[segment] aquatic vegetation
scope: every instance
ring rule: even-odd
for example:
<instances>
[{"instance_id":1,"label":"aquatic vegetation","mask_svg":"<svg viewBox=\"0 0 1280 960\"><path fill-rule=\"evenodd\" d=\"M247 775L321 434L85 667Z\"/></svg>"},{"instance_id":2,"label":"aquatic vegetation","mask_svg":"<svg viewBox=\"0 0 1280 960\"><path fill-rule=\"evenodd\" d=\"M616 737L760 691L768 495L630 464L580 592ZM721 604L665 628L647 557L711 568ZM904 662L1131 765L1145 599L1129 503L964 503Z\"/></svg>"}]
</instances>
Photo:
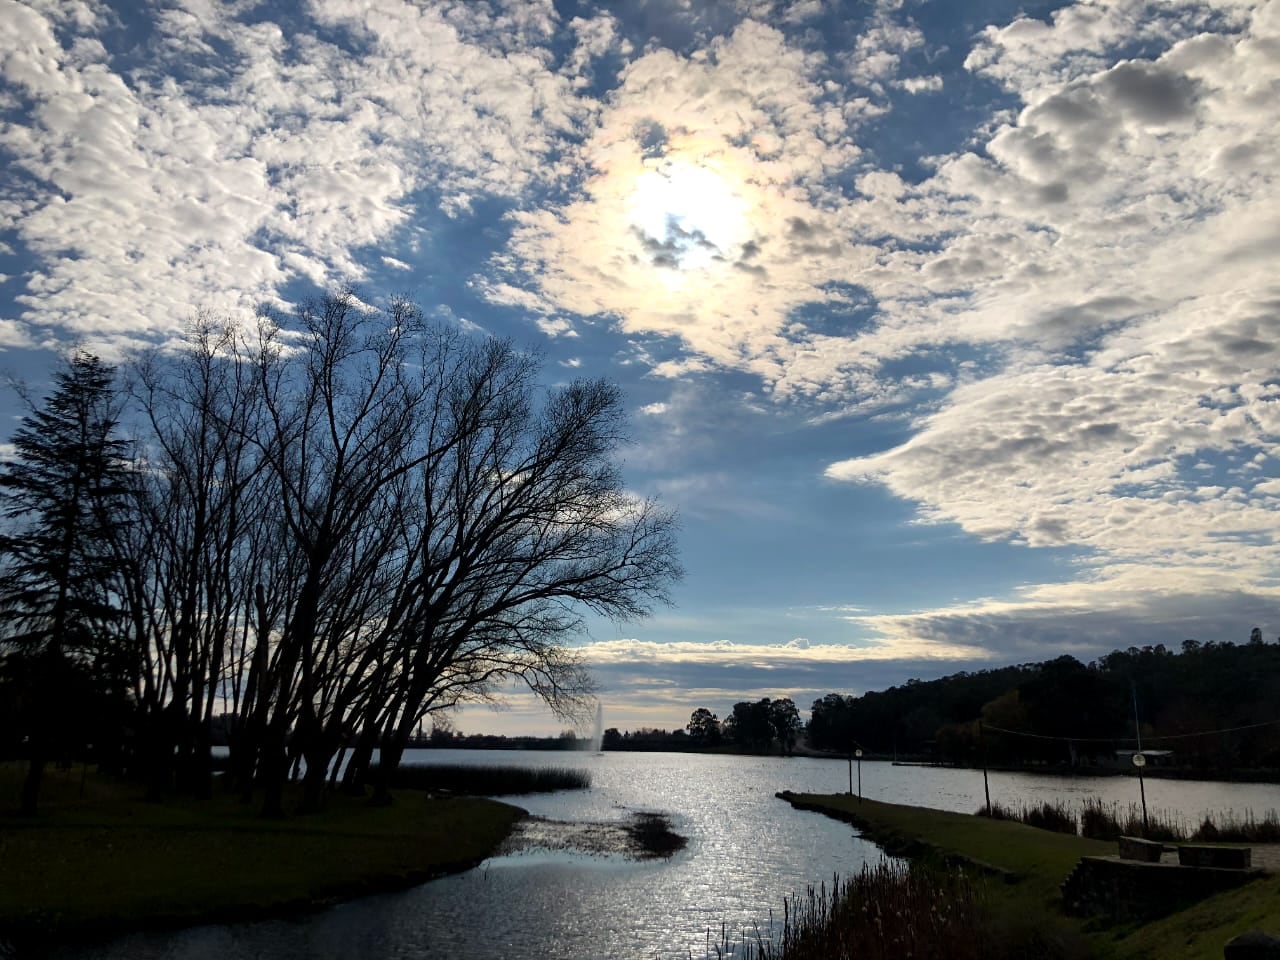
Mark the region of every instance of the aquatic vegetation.
<instances>
[{"instance_id":1,"label":"aquatic vegetation","mask_svg":"<svg viewBox=\"0 0 1280 960\"><path fill-rule=\"evenodd\" d=\"M525 767L508 765L432 764L401 764L394 776L391 787L403 789L421 789L436 793L446 792L457 795L489 796L537 793L590 788L591 776L586 770L558 767Z\"/></svg>"},{"instance_id":2,"label":"aquatic vegetation","mask_svg":"<svg viewBox=\"0 0 1280 960\"><path fill-rule=\"evenodd\" d=\"M981 879L963 870L945 869L929 863L883 861L877 865L865 865L859 875L808 888L806 894L785 900L782 928L770 936L758 930L744 934L740 943L732 943L723 927L720 940L714 947L716 957L760 960L897 960L902 957L971 960L1035 956L1044 960L1074 956L1076 952L1052 925L1030 923L994 906Z\"/></svg>"},{"instance_id":3,"label":"aquatic vegetation","mask_svg":"<svg viewBox=\"0 0 1280 960\"><path fill-rule=\"evenodd\" d=\"M994 803L989 806L985 805L981 807L976 811L976 815L986 817L997 820L1008 820L1017 821L1021 819L1018 811L1010 807L998 803Z\"/></svg>"},{"instance_id":4,"label":"aquatic vegetation","mask_svg":"<svg viewBox=\"0 0 1280 960\"><path fill-rule=\"evenodd\" d=\"M624 821L563 821L533 816L526 817L518 824L504 843L500 852L509 855L543 851L562 852L592 856L618 856L633 860L667 859L686 846L688 839L675 833L666 814L651 812L634 812Z\"/></svg>"},{"instance_id":5,"label":"aquatic vegetation","mask_svg":"<svg viewBox=\"0 0 1280 960\"><path fill-rule=\"evenodd\" d=\"M1168 842L1181 842L1190 838L1191 832L1182 818L1163 810L1148 809L1145 826L1141 807L1135 803L1124 805L1114 802L1109 804L1099 798L1091 797L1082 802L1081 835L1093 839L1114 840L1122 836L1133 836Z\"/></svg>"},{"instance_id":6,"label":"aquatic vegetation","mask_svg":"<svg viewBox=\"0 0 1280 960\"><path fill-rule=\"evenodd\" d=\"M1075 814L1063 803L1046 801L1039 804L1023 805L1017 809L996 803L989 808L985 805L977 810L977 815L999 820L1010 820L1019 822L1038 828L1071 835L1077 835L1077 824Z\"/></svg>"},{"instance_id":7,"label":"aquatic vegetation","mask_svg":"<svg viewBox=\"0 0 1280 960\"><path fill-rule=\"evenodd\" d=\"M1248 811L1240 818L1228 813L1220 824L1207 815L1190 839L1203 842L1243 843L1280 843L1280 814L1274 808L1265 813L1261 819L1256 819L1252 811Z\"/></svg>"},{"instance_id":8,"label":"aquatic vegetation","mask_svg":"<svg viewBox=\"0 0 1280 960\"><path fill-rule=\"evenodd\" d=\"M686 838L672 831L669 818L666 814L651 812L639 812L634 814L625 829L630 836L639 858L645 859L669 858L688 844Z\"/></svg>"}]
</instances>

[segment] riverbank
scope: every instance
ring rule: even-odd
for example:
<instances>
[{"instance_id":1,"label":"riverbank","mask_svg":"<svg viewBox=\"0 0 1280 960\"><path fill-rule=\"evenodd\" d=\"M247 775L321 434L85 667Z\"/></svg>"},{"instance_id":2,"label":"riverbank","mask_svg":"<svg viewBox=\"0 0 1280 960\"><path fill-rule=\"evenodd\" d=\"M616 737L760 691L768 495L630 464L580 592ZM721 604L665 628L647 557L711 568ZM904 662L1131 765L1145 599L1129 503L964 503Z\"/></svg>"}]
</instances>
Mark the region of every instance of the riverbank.
<instances>
[{"instance_id":1,"label":"riverbank","mask_svg":"<svg viewBox=\"0 0 1280 960\"><path fill-rule=\"evenodd\" d=\"M359 798L334 796L323 813L280 820L260 819L257 809L222 793L206 801L178 800L163 804L145 803L139 786L75 769L48 775L38 818L18 818L6 807L0 815L0 942L95 940L131 931L253 919L304 911L365 894L404 888L476 865L501 845L526 812L508 804L473 798L424 799L421 792L405 790L391 807L372 807ZM6 796L16 797L19 764L0 764L0 784Z\"/></svg>"},{"instance_id":2,"label":"riverbank","mask_svg":"<svg viewBox=\"0 0 1280 960\"><path fill-rule=\"evenodd\" d=\"M844 795L797 794L786 792L778 795L800 809L815 811L853 824L867 837L893 856L934 858L966 863L997 880L987 886L992 899L1007 917L1017 917L1025 924L1060 930L1062 937L1083 946L1091 956L1131 960L1158 958L1174 960L1221 960L1223 947L1232 937L1257 927L1280 933L1280 876L1272 876L1211 898L1156 921L1137 927L1109 927L1065 917L1059 912L1060 886L1081 857L1114 854L1115 844L1041 830L1014 822L987 819L973 815L877 802Z\"/></svg>"}]
</instances>

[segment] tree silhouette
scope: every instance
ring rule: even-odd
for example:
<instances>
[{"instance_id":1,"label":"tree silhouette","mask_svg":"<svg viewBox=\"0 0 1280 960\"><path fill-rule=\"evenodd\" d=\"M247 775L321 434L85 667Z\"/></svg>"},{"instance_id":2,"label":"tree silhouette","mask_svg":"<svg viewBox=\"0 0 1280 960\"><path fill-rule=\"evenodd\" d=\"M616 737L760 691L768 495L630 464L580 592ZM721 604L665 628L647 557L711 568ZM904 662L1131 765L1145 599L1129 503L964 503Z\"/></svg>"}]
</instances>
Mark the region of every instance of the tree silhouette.
<instances>
[{"instance_id":1,"label":"tree silhouette","mask_svg":"<svg viewBox=\"0 0 1280 960\"><path fill-rule=\"evenodd\" d=\"M796 741L803 728L803 723L795 703L789 698L780 698L770 702L768 709L770 724L784 754L789 755L793 752Z\"/></svg>"},{"instance_id":2,"label":"tree silhouette","mask_svg":"<svg viewBox=\"0 0 1280 960\"><path fill-rule=\"evenodd\" d=\"M0 514L6 523L0 537L3 578L0 584L0 635L11 669L19 663L25 672L31 708L27 713L30 767L22 792L21 811L28 815L35 813L44 765L57 744L57 729L73 705L63 702L79 663L115 664L109 640L118 613L110 586L127 474L124 467L124 443L115 435L118 419L113 369L91 354L79 350L55 373L53 393L38 407L33 406L13 438L15 457L0 470Z\"/></svg>"},{"instance_id":3,"label":"tree silhouette","mask_svg":"<svg viewBox=\"0 0 1280 960\"><path fill-rule=\"evenodd\" d=\"M686 729L693 740L700 745L713 745L719 743L721 733L719 720L715 714L708 709L699 707L692 713Z\"/></svg>"}]
</instances>

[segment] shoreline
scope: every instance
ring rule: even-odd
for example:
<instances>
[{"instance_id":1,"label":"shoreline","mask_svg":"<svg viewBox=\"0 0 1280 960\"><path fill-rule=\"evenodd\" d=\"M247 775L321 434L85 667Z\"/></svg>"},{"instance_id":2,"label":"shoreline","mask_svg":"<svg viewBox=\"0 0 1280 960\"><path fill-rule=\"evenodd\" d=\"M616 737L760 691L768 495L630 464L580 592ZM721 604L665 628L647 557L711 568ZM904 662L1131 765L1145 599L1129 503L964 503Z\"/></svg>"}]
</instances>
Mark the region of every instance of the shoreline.
<instances>
[{"instance_id":1,"label":"shoreline","mask_svg":"<svg viewBox=\"0 0 1280 960\"><path fill-rule=\"evenodd\" d=\"M137 784L94 775L81 787L78 778L52 778L42 815L33 819L0 814L0 956L39 956L51 946L89 944L132 934L302 915L365 896L395 892L473 868L496 853L529 813L512 804L479 797L425 798L422 791L405 789L391 806L371 806L361 798L332 795L324 812L269 821L228 793L203 800L180 798L164 804L146 803ZM15 765L0 765L0 783L15 771Z\"/></svg>"},{"instance_id":2,"label":"shoreline","mask_svg":"<svg viewBox=\"0 0 1280 960\"><path fill-rule=\"evenodd\" d=\"M167 912L146 915L126 921L115 918L96 918L77 922L70 926L57 926L44 914L0 927L0 957L10 957L2 948L11 947L19 958L38 945L36 952L52 947L89 946L128 936L176 931L200 927L247 923L300 917L368 896L400 892L443 877L465 872L478 866L497 851L466 860L439 863L420 868L349 880L331 885L314 894L267 903L245 903L224 905L193 913ZM522 821L524 817L513 820L513 828Z\"/></svg>"},{"instance_id":3,"label":"shoreline","mask_svg":"<svg viewBox=\"0 0 1280 960\"><path fill-rule=\"evenodd\" d=\"M1174 909L1166 914L1139 924L1114 921L1107 923L1065 915L1061 907L1061 886L1083 857L1115 857L1116 844L1043 830L1020 823L927 808L858 799L847 794L806 794L784 790L775 795L795 808L815 812L852 825L889 856L940 862L949 868L972 869L996 881L988 886L988 896L1007 914L1066 934L1089 947L1089 955L1123 960L1156 957L1166 960L1221 960L1225 943L1254 928L1280 933L1280 874L1270 872L1241 886Z\"/></svg>"},{"instance_id":4,"label":"shoreline","mask_svg":"<svg viewBox=\"0 0 1280 960\"><path fill-rule=\"evenodd\" d=\"M910 837L896 830L882 826L853 810L836 807L785 789L775 794L776 798L786 801L795 809L821 814L856 827L863 839L869 840L889 856L908 860L926 857L936 857L949 866L969 866L983 874L1001 879L1004 883L1014 883L1021 879L1020 874L980 859L934 845L920 837Z\"/></svg>"}]
</instances>

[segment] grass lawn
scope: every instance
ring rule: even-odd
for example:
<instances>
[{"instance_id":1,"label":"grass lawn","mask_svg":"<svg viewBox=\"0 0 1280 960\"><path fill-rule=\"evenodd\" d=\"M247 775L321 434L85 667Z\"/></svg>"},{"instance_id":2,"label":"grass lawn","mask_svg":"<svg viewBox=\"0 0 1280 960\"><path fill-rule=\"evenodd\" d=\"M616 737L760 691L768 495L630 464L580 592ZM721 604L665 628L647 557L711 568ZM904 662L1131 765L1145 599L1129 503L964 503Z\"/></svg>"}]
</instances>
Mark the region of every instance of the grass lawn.
<instances>
[{"instance_id":1,"label":"grass lawn","mask_svg":"<svg viewBox=\"0 0 1280 960\"><path fill-rule=\"evenodd\" d=\"M260 915L409 884L476 863L493 851L523 814L518 808L483 799L424 800L419 792L402 791L392 807L371 807L359 799L334 796L324 813L276 821L260 819L257 806L241 806L233 796L220 795L208 801L178 800L163 804L145 803L139 786L89 774L81 797L81 769L49 772L42 795L41 814L33 820L14 817L23 765L0 763L0 934L70 937L105 934L154 925L176 925Z\"/></svg>"},{"instance_id":2,"label":"grass lawn","mask_svg":"<svg viewBox=\"0 0 1280 960\"><path fill-rule=\"evenodd\" d=\"M795 794L793 800L859 824L869 838L892 849L906 849L910 844L977 860L1014 874L1014 882L990 884L991 897L1010 915L1034 922L1039 918L1076 933L1094 956L1175 960L1221 960L1223 945L1236 935L1256 926L1280 935L1280 877L1273 876L1204 901L1178 913L1143 926L1102 929L1059 915L1057 902L1060 886L1081 856L1115 854L1115 844L1041 830L1011 821L991 820L973 815L883 803L841 795Z\"/></svg>"}]
</instances>

